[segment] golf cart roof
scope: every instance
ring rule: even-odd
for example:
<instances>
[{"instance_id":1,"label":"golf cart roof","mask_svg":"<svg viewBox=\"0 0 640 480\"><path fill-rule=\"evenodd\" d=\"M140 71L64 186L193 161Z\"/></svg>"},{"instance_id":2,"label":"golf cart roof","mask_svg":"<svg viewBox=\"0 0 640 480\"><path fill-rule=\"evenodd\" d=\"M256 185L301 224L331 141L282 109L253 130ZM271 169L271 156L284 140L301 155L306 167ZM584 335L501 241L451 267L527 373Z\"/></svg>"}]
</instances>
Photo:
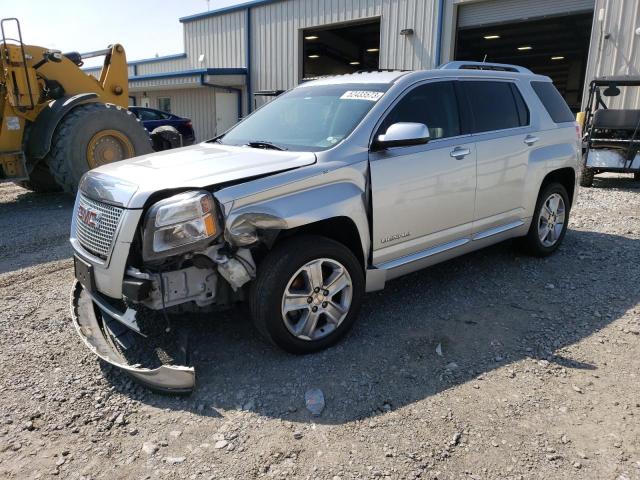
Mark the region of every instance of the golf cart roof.
<instances>
[{"instance_id":1,"label":"golf cart roof","mask_svg":"<svg viewBox=\"0 0 640 480\"><path fill-rule=\"evenodd\" d=\"M614 84L618 86L640 86L640 76L624 75L617 76L605 76L596 78L590 83L593 85L601 86L607 85Z\"/></svg>"}]
</instances>

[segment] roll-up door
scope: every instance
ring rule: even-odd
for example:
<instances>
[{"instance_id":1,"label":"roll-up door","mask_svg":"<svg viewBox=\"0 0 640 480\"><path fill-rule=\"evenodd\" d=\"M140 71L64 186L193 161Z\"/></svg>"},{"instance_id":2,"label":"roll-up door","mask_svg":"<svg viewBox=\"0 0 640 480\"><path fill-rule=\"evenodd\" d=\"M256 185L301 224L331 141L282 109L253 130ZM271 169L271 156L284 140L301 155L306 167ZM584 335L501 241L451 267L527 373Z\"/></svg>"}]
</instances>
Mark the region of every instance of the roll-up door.
<instances>
[{"instance_id":1,"label":"roll-up door","mask_svg":"<svg viewBox=\"0 0 640 480\"><path fill-rule=\"evenodd\" d=\"M527 20L549 16L592 11L594 7L594 0L487 0L464 4L459 4L458 9L458 28L466 28L484 25Z\"/></svg>"}]
</instances>

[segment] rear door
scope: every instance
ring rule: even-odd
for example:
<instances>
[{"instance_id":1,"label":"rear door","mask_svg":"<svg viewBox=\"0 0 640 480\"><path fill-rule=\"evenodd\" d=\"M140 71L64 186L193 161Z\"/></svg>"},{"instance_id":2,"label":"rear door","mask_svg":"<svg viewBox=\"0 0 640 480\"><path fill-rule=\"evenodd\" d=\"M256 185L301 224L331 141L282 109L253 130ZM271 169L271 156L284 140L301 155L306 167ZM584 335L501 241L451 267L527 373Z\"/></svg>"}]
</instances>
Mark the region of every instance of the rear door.
<instances>
[{"instance_id":1,"label":"rear door","mask_svg":"<svg viewBox=\"0 0 640 480\"><path fill-rule=\"evenodd\" d=\"M460 80L461 91L465 94L471 115L472 137L476 147L477 169L476 210L474 217L473 235L481 236L489 230L514 228L522 223L525 210L524 200L525 183L527 178L529 155L538 140L531 125L529 111L517 86L513 81L490 79Z\"/></svg>"},{"instance_id":2,"label":"rear door","mask_svg":"<svg viewBox=\"0 0 640 480\"><path fill-rule=\"evenodd\" d=\"M462 125L454 80L426 82L412 88L397 101L377 129L375 135L383 134L391 124L399 122L415 122L427 125L432 139L424 145L396 147L370 153L373 212L373 263L377 265L416 253L424 252L436 247L446 249L467 241L473 220L476 173L474 144Z\"/></svg>"}]
</instances>

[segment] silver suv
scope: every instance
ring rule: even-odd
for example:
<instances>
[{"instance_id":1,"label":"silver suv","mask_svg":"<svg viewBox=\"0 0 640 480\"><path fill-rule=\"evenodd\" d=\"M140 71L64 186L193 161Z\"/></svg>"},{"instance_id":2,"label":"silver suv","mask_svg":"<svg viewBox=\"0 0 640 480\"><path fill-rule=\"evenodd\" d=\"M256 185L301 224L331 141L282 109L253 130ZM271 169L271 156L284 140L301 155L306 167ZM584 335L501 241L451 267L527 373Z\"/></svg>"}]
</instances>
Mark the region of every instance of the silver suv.
<instances>
[{"instance_id":1,"label":"silver suv","mask_svg":"<svg viewBox=\"0 0 640 480\"><path fill-rule=\"evenodd\" d=\"M146 369L128 358L136 344L178 337L180 312L216 312L220 307L246 301L255 326L268 339L288 352L304 354L331 346L353 326L366 292L382 289L388 280L513 237L531 253L543 257L554 252L563 240L575 194L580 161L580 133L569 109L549 79L513 65L455 62L432 71L360 73L309 81L281 95L220 136L198 145L139 157L94 169L83 177L76 200L71 232L76 274L72 305L74 322L82 339L100 358L121 368L153 389L188 392L196 382L193 368L164 361Z\"/></svg>"}]
</instances>

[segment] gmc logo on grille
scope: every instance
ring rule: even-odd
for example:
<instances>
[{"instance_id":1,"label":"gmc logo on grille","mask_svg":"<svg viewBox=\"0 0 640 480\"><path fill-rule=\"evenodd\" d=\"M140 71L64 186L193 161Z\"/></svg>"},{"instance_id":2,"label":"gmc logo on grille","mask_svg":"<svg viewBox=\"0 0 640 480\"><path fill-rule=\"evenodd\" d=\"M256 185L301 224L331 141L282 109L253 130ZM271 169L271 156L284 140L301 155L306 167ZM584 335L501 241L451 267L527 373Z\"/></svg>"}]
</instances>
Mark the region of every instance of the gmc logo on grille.
<instances>
[{"instance_id":1,"label":"gmc logo on grille","mask_svg":"<svg viewBox=\"0 0 640 480\"><path fill-rule=\"evenodd\" d=\"M78 220L84 224L94 229L98 229L99 227L100 221L102 214L99 212L90 208L79 205L77 215Z\"/></svg>"}]
</instances>

